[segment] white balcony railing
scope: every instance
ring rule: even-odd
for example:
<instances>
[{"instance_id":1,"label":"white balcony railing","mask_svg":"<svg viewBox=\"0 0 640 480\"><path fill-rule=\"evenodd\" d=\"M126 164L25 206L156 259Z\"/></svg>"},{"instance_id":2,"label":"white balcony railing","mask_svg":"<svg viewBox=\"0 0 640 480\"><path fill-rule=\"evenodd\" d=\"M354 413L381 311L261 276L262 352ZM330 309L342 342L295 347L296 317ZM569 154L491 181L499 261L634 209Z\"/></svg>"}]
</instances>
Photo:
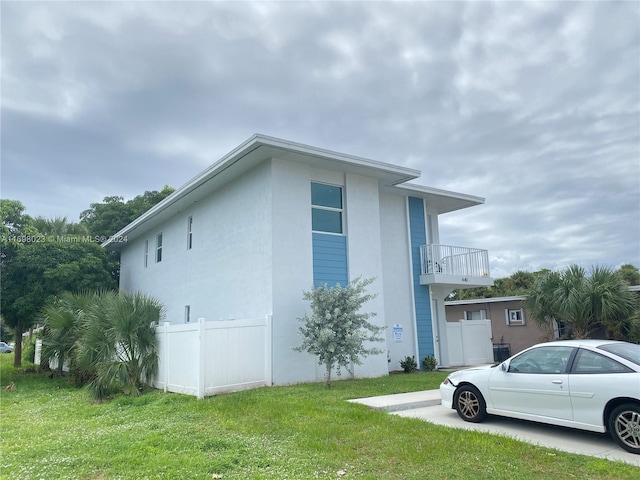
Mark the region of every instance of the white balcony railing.
<instances>
[{"instance_id":1,"label":"white balcony railing","mask_svg":"<svg viewBox=\"0 0 640 480\"><path fill-rule=\"evenodd\" d=\"M421 264L421 274L424 275L440 274L445 275L452 275L466 277L490 277L488 250L433 244L420 246Z\"/></svg>"}]
</instances>

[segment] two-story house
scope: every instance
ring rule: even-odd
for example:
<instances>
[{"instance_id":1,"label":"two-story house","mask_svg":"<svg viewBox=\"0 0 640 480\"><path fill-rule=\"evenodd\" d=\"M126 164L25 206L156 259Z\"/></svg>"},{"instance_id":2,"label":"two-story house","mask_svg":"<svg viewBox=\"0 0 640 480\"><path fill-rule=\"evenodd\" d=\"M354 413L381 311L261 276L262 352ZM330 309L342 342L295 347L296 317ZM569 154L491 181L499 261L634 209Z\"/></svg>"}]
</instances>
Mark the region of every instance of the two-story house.
<instances>
[{"instance_id":1,"label":"two-story house","mask_svg":"<svg viewBox=\"0 0 640 480\"><path fill-rule=\"evenodd\" d=\"M386 328L385 354L367 357L355 370L355 376L378 376L399 368L399 360L412 355L418 360L434 354L441 366L448 366L444 298L455 288L491 285L487 250L440 245L437 216L484 203L484 198L407 183L421 176L417 170L256 134L116 234L127 242L107 241L104 247L121 251L120 288L127 291L143 291L160 299L166 307L167 322L184 324L202 318L213 321L271 316L272 381L275 385L322 379L323 371L312 356L292 350L301 343L298 318L310 310L301 293L321 283L344 284L355 277L376 278L367 291L378 295L363 307L377 315L370 320Z\"/></svg>"}]
</instances>

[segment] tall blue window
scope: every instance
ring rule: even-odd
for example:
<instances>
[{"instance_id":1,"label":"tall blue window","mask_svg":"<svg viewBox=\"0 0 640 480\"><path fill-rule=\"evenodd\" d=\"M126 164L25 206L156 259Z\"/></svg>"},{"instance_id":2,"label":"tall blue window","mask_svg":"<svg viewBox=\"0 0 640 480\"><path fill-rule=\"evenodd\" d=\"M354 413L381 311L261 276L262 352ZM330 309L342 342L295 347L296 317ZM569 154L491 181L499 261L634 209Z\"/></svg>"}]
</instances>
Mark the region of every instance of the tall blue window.
<instances>
[{"instance_id":1,"label":"tall blue window","mask_svg":"<svg viewBox=\"0 0 640 480\"><path fill-rule=\"evenodd\" d=\"M316 232L322 232L338 234L343 234L343 210L342 187L317 183L311 183L312 222L312 230Z\"/></svg>"},{"instance_id":2,"label":"tall blue window","mask_svg":"<svg viewBox=\"0 0 640 480\"><path fill-rule=\"evenodd\" d=\"M344 286L348 283L347 244L347 239L344 234L343 221L343 214L344 208L342 187L318 183L311 183L312 224L313 264L313 277L315 286L325 283L331 287L337 284Z\"/></svg>"}]
</instances>

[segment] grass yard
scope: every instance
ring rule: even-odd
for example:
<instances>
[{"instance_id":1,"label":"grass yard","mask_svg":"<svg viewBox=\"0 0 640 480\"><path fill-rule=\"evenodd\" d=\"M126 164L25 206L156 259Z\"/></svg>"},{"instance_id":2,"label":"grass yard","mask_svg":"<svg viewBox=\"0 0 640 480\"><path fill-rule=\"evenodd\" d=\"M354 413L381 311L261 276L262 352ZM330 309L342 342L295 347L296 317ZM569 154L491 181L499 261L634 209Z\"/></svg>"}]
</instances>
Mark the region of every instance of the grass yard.
<instances>
[{"instance_id":1,"label":"grass yard","mask_svg":"<svg viewBox=\"0 0 640 480\"><path fill-rule=\"evenodd\" d=\"M391 479L631 479L640 479L640 469L626 464L559 452L488 434L451 429L375 411L344 401L351 398L436 388L445 376L442 372L395 375L376 379L336 381L331 391L318 384L266 388L197 400L192 397L152 391L137 398L120 397L103 404L92 403L87 392L69 385L65 379L50 379L45 375L15 371L12 354L0 356L1 392L0 478L13 479L267 479L328 479L332 478ZM9 392L4 389L12 381L16 387Z\"/></svg>"}]
</instances>

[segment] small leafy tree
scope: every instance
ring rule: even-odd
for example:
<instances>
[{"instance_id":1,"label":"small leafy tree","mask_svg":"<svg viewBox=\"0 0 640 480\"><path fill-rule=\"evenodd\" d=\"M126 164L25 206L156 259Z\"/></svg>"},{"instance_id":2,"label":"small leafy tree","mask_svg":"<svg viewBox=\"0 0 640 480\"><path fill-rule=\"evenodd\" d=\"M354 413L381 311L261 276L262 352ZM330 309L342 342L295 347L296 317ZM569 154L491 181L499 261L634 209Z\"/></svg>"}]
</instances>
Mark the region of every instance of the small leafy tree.
<instances>
[{"instance_id":1,"label":"small leafy tree","mask_svg":"<svg viewBox=\"0 0 640 480\"><path fill-rule=\"evenodd\" d=\"M366 287L372 283L374 279L362 279L358 277L344 287L338 285L331 287L323 284L303 293L304 299L310 301L311 314L298 318L304 324L298 329L304 339L302 345L293 349L297 351L305 351L318 357L318 364L326 366L325 385L331 388L331 372L335 367L339 376L343 367L349 370L350 364L361 364L361 357L383 353L380 349L367 347L365 342L379 342L384 340L378 335L385 329L366 321L377 314L360 312L362 305L376 296L365 293Z\"/></svg>"}]
</instances>

